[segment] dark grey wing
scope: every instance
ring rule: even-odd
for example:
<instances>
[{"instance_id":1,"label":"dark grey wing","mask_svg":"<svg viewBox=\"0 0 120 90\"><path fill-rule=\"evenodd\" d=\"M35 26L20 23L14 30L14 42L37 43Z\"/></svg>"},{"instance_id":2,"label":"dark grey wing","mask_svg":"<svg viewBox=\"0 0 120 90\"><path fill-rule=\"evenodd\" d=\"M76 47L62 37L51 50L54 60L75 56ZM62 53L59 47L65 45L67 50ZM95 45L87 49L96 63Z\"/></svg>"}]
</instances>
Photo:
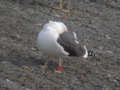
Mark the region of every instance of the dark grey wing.
<instances>
[{"instance_id":1,"label":"dark grey wing","mask_svg":"<svg viewBox=\"0 0 120 90\"><path fill-rule=\"evenodd\" d=\"M64 49L65 51L69 53L69 56L83 56L85 53L85 51L83 47L79 44L75 42L75 38L72 32L64 32L64 33L60 35L57 41Z\"/></svg>"}]
</instances>

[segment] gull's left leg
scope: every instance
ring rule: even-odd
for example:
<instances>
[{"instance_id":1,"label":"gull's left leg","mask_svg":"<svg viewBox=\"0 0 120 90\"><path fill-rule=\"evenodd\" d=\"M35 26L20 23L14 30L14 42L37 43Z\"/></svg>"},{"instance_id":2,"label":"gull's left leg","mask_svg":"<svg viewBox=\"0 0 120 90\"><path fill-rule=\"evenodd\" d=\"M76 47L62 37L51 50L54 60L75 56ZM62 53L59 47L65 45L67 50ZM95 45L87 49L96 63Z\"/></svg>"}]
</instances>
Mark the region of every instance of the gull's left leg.
<instances>
[{"instance_id":1,"label":"gull's left leg","mask_svg":"<svg viewBox=\"0 0 120 90\"><path fill-rule=\"evenodd\" d=\"M42 64L40 67L42 70L46 70L48 68L47 64L49 63L47 62L45 62L43 66Z\"/></svg>"},{"instance_id":2,"label":"gull's left leg","mask_svg":"<svg viewBox=\"0 0 120 90\"><path fill-rule=\"evenodd\" d=\"M60 0L59 3L60 10L61 9L63 9L63 0Z\"/></svg>"},{"instance_id":3,"label":"gull's left leg","mask_svg":"<svg viewBox=\"0 0 120 90\"><path fill-rule=\"evenodd\" d=\"M63 64L63 62L61 58L59 58L59 66L57 71L54 72L58 73L62 73L63 71L62 62Z\"/></svg>"},{"instance_id":4,"label":"gull's left leg","mask_svg":"<svg viewBox=\"0 0 120 90\"><path fill-rule=\"evenodd\" d=\"M63 9L62 11L67 14L71 13L70 12L70 3L71 5L70 0L67 0L67 9L65 10ZM62 5L62 7L63 7L63 6Z\"/></svg>"},{"instance_id":5,"label":"gull's left leg","mask_svg":"<svg viewBox=\"0 0 120 90\"><path fill-rule=\"evenodd\" d=\"M62 10L63 8L63 0L59 0L59 7L58 8L54 7L53 8L57 10Z\"/></svg>"},{"instance_id":6,"label":"gull's left leg","mask_svg":"<svg viewBox=\"0 0 120 90\"><path fill-rule=\"evenodd\" d=\"M59 8L53 8L57 10L62 10L64 13L69 14L70 10L70 0L67 0L67 9L63 9L63 0L59 0Z\"/></svg>"}]
</instances>

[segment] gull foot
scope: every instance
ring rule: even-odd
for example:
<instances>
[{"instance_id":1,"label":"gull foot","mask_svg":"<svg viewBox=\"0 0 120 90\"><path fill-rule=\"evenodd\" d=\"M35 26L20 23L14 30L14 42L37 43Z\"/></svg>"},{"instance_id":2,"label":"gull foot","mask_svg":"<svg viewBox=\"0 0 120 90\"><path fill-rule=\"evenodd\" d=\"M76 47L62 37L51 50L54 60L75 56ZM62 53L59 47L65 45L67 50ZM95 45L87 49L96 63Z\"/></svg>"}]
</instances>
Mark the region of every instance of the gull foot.
<instances>
[{"instance_id":1,"label":"gull foot","mask_svg":"<svg viewBox=\"0 0 120 90\"><path fill-rule=\"evenodd\" d=\"M56 70L55 73L62 74L63 72L59 70Z\"/></svg>"}]
</instances>

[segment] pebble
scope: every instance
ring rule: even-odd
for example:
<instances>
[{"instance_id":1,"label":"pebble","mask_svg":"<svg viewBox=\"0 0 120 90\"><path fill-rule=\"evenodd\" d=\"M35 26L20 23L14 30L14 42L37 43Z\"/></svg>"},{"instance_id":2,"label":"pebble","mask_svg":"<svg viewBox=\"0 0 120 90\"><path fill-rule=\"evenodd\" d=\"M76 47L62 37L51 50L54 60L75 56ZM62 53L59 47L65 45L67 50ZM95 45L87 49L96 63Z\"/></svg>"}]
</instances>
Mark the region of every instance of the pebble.
<instances>
[{"instance_id":1,"label":"pebble","mask_svg":"<svg viewBox=\"0 0 120 90\"><path fill-rule=\"evenodd\" d=\"M104 36L108 39L110 39L112 38L108 35L106 35Z\"/></svg>"}]
</instances>

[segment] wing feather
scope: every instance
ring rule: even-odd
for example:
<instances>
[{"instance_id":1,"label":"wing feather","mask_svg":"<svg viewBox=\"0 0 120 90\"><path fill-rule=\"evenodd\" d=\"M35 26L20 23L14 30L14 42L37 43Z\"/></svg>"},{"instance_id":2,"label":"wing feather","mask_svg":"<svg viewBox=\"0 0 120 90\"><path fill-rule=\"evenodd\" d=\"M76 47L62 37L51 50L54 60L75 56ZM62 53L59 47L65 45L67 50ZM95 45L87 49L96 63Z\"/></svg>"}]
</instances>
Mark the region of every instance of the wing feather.
<instances>
[{"instance_id":1,"label":"wing feather","mask_svg":"<svg viewBox=\"0 0 120 90\"><path fill-rule=\"evenodd\" d=\"M72 32L64 32L64 33L60 35L57 41L64 49L65 51L69 53L69 56L83 56L85 54L85 50L84 49L80 44L76 43L76 40Z\"/></svg>"}]
</instances>

